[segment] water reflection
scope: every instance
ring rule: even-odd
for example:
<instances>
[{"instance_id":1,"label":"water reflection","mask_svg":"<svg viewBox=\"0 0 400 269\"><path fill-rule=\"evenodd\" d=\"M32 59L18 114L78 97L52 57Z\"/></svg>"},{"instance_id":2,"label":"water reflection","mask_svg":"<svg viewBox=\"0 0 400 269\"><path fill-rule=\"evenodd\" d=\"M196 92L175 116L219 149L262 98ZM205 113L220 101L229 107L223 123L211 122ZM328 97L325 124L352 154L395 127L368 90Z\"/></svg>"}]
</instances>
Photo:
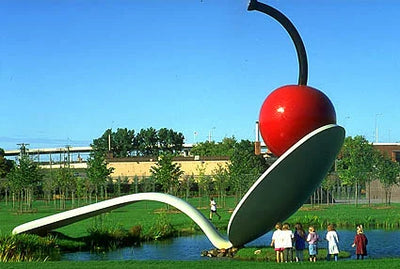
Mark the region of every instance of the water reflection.
<instances>
[{"instance_id":1,"label":"water reflection","mask_svg":"<svg viewBox=\"0 0 400 269\"><path fill-rule=\"evenodd\" d=\"M195 235L191 236L180 237L161 241L148 242L144 243L140 246L130 247L123 248L108 252L100 253L80 252L63 254L61 258L63 260L79 261L92 260L194 260L209 259L205 257L200 256L201 251L212 249L213 246L205 235Z\"/></svg>"},{"instance_id":2,"label":"water reflection","mask_svg":"<svg viewBox=\"0 0 400 269\"><path fill-rule=\"evenodd\" d=\"M93 260L200 260L209 258L200 256L201 251L214 248L208 239L203 235L195 235L193 236L181 237L163 241L149 242L143 244L137 247L129 247L103 253L95 253L85 252L67 253L62 255L62 260L72 260L76 261ZM400 241L400 231L366 230L365 233L369 240L368 249L368 258L400 257L400 248L396 247L396 243ZM338 230L340 244L340 248L351 253L353 258L355 258L355 249L351 247L355 235L355 231L345 230ZM271 242L272 232L270 232L246 245L247 246L266 246ZM326 231L319 231L320 238L324 238ZM320 247L326 248L326 241L320 243Z\"/></svg>"}]
</instances>

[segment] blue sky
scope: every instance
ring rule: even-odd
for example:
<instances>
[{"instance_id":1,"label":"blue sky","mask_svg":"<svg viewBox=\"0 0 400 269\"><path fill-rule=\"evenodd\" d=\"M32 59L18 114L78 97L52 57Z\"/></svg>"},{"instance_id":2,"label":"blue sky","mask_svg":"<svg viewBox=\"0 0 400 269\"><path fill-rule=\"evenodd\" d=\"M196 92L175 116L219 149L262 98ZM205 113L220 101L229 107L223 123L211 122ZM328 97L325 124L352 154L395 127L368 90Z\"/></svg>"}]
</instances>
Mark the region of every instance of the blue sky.
<instances>
[{"instance_id":1,"label":"blue sky","mask_svg":"<svg viewBox=\"0 0 400 269\"><path fill-rule=\"evenodd\" d=\"M274 19L256 11L248 12L246 0L148 0L144 1L128 0L60 0L56 1L44 0L1 0L0 5L0 85L1 92L0 148L17 149L16 143L29 143L31 147L87 146L108 128L126 128L138 131L142 128L171 128L185 135L186 143L206 141L210 133L213 140L220 141L225 137L254 140L254 130L260 107L268 94L280 86L297 83L298 65L294 46L285 30ZM346 128L348 136L362 135L371 141L375 140L378 128L378 142L400 142L399 112L400 37L398 28L400 24L400 1L338 0L299 0L285 1L271 0L266 2L288 16L300 33L306 46L309 63L309 85L323 91L332 101L336 110L338 123Z\"/></svg>"}]
</instances>

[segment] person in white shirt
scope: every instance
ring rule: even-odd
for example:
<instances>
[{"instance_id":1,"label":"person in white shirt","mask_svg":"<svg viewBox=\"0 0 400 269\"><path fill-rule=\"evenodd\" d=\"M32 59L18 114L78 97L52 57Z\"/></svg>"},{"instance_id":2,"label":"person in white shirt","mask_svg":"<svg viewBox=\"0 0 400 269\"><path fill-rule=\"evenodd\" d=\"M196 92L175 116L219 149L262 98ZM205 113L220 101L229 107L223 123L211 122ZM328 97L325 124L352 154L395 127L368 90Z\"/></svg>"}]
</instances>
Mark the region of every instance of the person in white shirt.
<instances>
[{"instance_id":1,"label":"person in white shirt","mask_svg":"<svg viewBox=\"0 0 400 269\"><path fill-rule=\"evenodd\" d=\"M333 224L329 224L327 228L327 232L328 231L325 238L328 242L328 248L327 261L329 261L331 257L331 255L334 255L334 260L336 261L338 260L339 248L339 241L338 236Z\"/></svg>"},{"instance_id":2,"label":"person in white shirt","mask_svg":"<svg viewBox=\"0 0 400 269\"><path fill-rule=\"evenodd\" d=\"M284 223L282 227L282 246L284 249L284 260L287 264L287 262L292 262L293 260L293 243L294 235L292 231L291 232L290 227L288 223Z\"/></svg>"},{"instance_id":3,"label":"person in white shirt","mask_svg":"<svg viewBox=\"0 0 400 269\"><path fill-rule=\"evenodd\" d=\"M271 247L275 247L274 248L276 255L276 262L278 263L283 262L283 252L284 248L282 246L282 227L281 223L277 223L275 226L275 230L272 236Z\"/></svg>"},{"instance_id":4,"label":"person in white shirt","mask_svg":"<svg viewBox=\"0 0 400 269\"><path fill-rule=\"evenodd\" d=\"M217 215L219 218L220 220L221 218L221 217L217 212L217 206L216 201L212 198L214 197L211 197L210 202L210 210L209 219L212 220L212 218L213 214Z\"/></svg>"}]
</instances>

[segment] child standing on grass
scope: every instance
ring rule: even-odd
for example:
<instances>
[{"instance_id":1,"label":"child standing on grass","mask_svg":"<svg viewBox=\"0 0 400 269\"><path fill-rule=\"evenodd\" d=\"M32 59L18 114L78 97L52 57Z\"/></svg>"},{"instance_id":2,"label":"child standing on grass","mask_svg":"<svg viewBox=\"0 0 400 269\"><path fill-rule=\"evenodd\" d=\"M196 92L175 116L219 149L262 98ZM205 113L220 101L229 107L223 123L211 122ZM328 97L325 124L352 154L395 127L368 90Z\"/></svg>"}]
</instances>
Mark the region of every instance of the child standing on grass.
<instances>
[{"instance_id":1,"label":"child standing on grass","mask_svg":"<svg viewBox=\"0 0 400 269\"><path fill-rule=\"evenodd\" d=\"M352 243L352 247L356 247L356 252L357 260L361 257L362 260L365 258L363 257L367 255L367 251L366 247L368 243L368 239L367 238L363 232L363 228L361 224L357 226L357 229L353 244Z\"/></svg>"},{"instance_id":2,"label":"child standing on grass","mask_svg":"<svg viewBox=\"0 0 400 269\"><path fill-rule=\"evenodd\" d=\"M325 237L328 242L328 248L327 261L329 261L331 257L331 255L334 255L334 260L336 261L338 260L339 248L339 241L338 236L333 224L329 224L327 228L328 233L327 231L326 237Z\"/></svg>"},{"instance_id":3,"label":"child standing on grass","mask_svg":"<svg viewBox=\"0 0 400 269\"><path fill-rule=\"evenodd\" d=\"M294 238L294 242L296 254L296 262L300 262L303 261L304 257L303 253L305 248L306 234L301 224L300 223L296 223L295 226Z\"/></svg>"},{"instance_id":4,"label":"child standing on grass","mask_svg":"<svg viewBox=\"0 0 400 269\"><path fill-rule=\"evenodd\" d=\"M309 232L306 241L308 242L309 246L309 260L312 262L316 262L317 259L318 249L317 245L319 240L319 237L315 230L316 229L312 226L310 226L308 230L309 230Z\"/></svg>"},{"instance_id":5,"label":"child standing on grass","mask_svg":"<svg viewBox=\"0 0 400 269\"><path fill-rule=\"evenodd\" d=\"M293 240L294 236L292 230L291 232L290 227L288 223L284 223L282 227L282 246L284 249L284 260L287 264L287 262L292 262L293 260Z\"/></svg>"},{"instance_id":6,"label":"child standing on grass","mask_svg":"<svg viewBox=\"0 0 400 269\"><path fill-rule=\"evenodd\" d=\"M274 248L276 255L276 262L278 263L283 262L283 252L284 248L282 246L282 227L281 223L277 223L275 226L275 230L272 236L271 247L275 247Z\"/></svg>"}]
</instances>

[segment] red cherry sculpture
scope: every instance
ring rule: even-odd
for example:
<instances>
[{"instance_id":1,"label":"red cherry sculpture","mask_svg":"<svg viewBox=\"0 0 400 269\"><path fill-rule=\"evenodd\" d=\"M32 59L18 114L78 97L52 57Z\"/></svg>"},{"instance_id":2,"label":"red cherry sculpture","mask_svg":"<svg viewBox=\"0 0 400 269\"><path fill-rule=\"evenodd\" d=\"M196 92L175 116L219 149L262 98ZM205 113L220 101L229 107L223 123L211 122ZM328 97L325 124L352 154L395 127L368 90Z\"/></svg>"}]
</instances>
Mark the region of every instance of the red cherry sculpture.
<instances>
[{"instance_id":1,"label":"red cherry sculpture","mask_svg":"<svg viewBox=\"0 0 400 269\"><path fill-rule=\"evenodd\" d=\"M262 137L268 148L274 155L280 156L303 137L307 134L326 124L336 124L336 114L333 106L327 96L317 89L307 86L308 72L308 65L306 51L301 38L297 30L288 18L279 11L272 7L254 0L250 0L248 10L258 10L270 16L278 21L287 31L294 43L297 52L299 64L299 80L298 85L290 85L279 88L272 92L263 103L260 113L259 120L259 126Z\"/></svg>"},{"instance_id":2,"label":"red cherry sculpture","mask_svg":"<svg viewBox=\"0 0 400 269\"><path fill-rule=\"evenodd\" d=\"M336 114L333 105L326 95L317 89L308 86L300 85L288 85L277 89L268 96L262 105L259 117L259 124L262 137L268 148L274 155L279 156L281 155L304 136L314 130L325 125L336 123Z\"/></svg>"}]
</instances>

